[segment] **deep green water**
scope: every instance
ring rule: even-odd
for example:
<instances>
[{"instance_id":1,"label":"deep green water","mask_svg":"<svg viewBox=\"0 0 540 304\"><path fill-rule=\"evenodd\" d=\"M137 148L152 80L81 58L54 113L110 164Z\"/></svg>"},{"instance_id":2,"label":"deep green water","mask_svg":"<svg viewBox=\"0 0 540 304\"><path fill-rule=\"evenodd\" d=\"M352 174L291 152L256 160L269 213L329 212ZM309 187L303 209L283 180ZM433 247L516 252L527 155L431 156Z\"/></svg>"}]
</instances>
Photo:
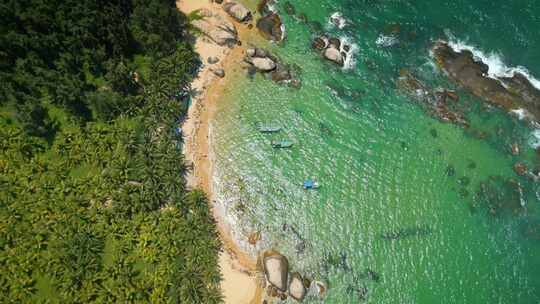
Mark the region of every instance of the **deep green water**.
<instances>
[{"instance_id":1,"label":"deep green water","mask_svg":"<svg viewBox=\"0 0 540 304\"><path fill-rule=\"evenodd\" d=\"M252 80L242 74L226 95L212 126L216 172L215 188L218 199L235 222L240 240L253 231L262 231L263 240L255 250L273 247L288 255L293 269L329 284L330 289L324 301L309 297L307 303L360 303L358 289L367 288L366 303L540 303L540 184L514 173L512 165L521 160L531 169L540 165L539 159L532 146L534 128L503 111L489 107L451 83L434 66L428 50L436 39L448 39L477 48L486 54L495 53L508 66L523 66L540 78L540 9L537 1L428 1L290 0L298 13L302 12L312 21L319 21L328 33L347 38L358 47L354 67L344 70L324 61L309 47L313 34L309 26L284 12L283 1L277 5L285 21L288 36L284 44L269 47L285 62L301 67L302 88L297 90L275 84L259 74ZM456 89L461 98L457 106L472 124L469 128L443 123L429 115L421 105L397 89L396 81L402 68L406 68L427 84ZM376 43L380 35L398 29L399 45L385 49ZM285 130L276 136L257 133L256 123L280 124ZM271 139L290 138L296 145L290 150L276 151L270 145ZM342 29L331 26L326 21L335 12L341 12L349 23ZM302 190L302 180L315 177L323 186L317 191ZM510 152L510 144L519 143L521 154L514 157ZM379 274L378 283L365 275L367 268ZM399 236L396 240L384 239L383 234ZM483 183L486 195L478 195Z\"/></svg>"}]
</instances>

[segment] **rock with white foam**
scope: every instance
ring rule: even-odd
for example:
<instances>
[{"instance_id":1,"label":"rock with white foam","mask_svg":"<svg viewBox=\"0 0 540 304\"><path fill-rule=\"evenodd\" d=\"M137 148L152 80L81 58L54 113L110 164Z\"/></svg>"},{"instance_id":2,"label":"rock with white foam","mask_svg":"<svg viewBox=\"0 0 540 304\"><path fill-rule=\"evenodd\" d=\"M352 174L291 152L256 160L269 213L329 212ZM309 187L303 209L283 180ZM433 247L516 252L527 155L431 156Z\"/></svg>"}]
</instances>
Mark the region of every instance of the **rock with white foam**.
<instances>
[{"instance_id":1,"label":"rock with white foam","mask_svg":"<svg viewBox=\"0 0 540 304\"><path fill-rule=\"evenodd\" d=\"M326 59L338 64L338 65L343 66L344 64L344 59L340 51L334 47L330 47L326 49L323 54Z\"/></svg>"},{"instance_id":2,"label":"rock with white foam","mask_svg":"<svg viewBox=\"0 0 540 304\"><path fill-rule=\"evenodd\" d=\"M529 113L533 122L540 123L540 91L526 74L514 71L511 77L499 77L500 72L491 71L496 68L499 69L501 64L495 64L481 53L474 49L470 49L466 48L461 45L457 45L443 41L438 41L432 49L432 53L435 60L438 65L449 77L449 78L462 86L473 94L490 103L503 108L511 112L517 109L520 110L515 114ZM456 49L452 48L456 45Z\"/></svg>"},{"instance_id":3,"label":"rock with white foam","mask_svg":"<svg viewBox=\"0 0 540 304\"><path fill-rule=\"evenodd\" d=\"M339 29L343 29L347 24L347 22L340 12L334 12L330 17L330 24L334 25L335 26Z\"/></svg>"}]
</instances>

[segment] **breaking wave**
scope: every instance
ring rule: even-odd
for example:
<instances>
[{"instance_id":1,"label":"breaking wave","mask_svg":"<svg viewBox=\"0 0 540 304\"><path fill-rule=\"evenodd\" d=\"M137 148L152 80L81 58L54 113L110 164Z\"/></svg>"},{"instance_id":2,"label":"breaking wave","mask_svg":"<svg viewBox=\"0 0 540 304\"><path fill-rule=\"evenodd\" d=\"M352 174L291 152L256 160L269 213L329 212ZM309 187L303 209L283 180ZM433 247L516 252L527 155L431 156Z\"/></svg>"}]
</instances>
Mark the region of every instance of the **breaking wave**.
<instances>
[{"instance_id":1,"label":"breaking wave","mask_svg":"<svg viewBox=\"0 0 540 304\"><path fill-rule=\"evenodd\" d=\"M450 39L448 42L449 46L456 51L468 50L473 54L476 59L480 60L489 67L488 73L488 77L498 80L501 78L508 78L512 77L517 73L519 73L526 77L534 87L540 90L540 81L530 74L530 73L524 66L510 67L504 63L504 58L501 54L494 52L487 53L473 46L469 45L462 41L454 39Z\"/></svg>"}]
</instances>

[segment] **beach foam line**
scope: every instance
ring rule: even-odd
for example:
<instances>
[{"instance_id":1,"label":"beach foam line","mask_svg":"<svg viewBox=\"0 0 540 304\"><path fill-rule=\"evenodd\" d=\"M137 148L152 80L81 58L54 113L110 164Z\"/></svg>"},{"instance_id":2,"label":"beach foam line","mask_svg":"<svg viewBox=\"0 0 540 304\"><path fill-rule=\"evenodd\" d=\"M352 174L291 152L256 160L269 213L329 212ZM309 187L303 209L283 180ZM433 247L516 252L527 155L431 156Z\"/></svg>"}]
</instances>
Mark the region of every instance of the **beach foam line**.
<instances>
[{"instance_id":1,"label":"beach foam line","mask_svg":"<svg viewBox=\"0 0 540 304\"><path fill-rule=\"evenodd\" d=\"M466 50L471 52L476 59L480 60L489 67L488 74L487 76L500 81L501 78L511 78L517 73L519 73L526 77L534 87L540 90L540 80L531 75L529 71L524 66L510 67L504 63L504 58L501 54L494 52L486 53L474 46L468 45L463 41L455 39L451 34L448 44L453 50L460 52Z\"/></svg>"},{"instance_id":2,"label":"beach foam line","mask_svg":"<svg viewBox=\"0 0 540 304\"><path fill-rule=\"evenodd\" d=\"M353 69L356 65L356 56L354 56L358 53L359 49L359 48L357 44L351 42L352 38L345 36L344 36L339 37L339 38L341 42L341 49L340 51L344 52L347 54L343 67L344 70L349 70ZM349 51L347 53L343 48L344 45L349 45L350 47Z\"/></svg>"}]
</instances>

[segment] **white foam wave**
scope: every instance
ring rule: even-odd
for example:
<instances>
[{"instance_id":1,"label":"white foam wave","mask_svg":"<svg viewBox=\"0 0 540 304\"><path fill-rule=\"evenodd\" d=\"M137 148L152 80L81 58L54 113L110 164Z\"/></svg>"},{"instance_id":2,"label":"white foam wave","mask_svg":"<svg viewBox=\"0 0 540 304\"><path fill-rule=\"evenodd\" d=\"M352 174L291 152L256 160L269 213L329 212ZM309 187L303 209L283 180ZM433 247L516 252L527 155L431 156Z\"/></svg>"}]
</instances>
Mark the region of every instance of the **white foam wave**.
<instances>
[{"instance_id":1,"label":"white foam wave","mask_svg":"<svg viewBox=\"0 0 540 304\"><path fill-rule=\"evenodd\" d=\"M267 9L271 12L273 13L277 13L278 11L277 6L276 8L276 3L279 1L268 1L266 4Z\"/></svg>"},{"instance_id":2,"label":"white foam wave","mask_svg":"<svg viewBox=\"0 0 540 304\"><path fill-rule=\"evenodd\" d=\"M359 48L357 44L353 43L351 43L351 39L346 36L342 36L344 37L340 37L341 45L341 50L339 51L345 52L347 55L344 64L343 69L348 70L353 69L356 65L356 55L358 52ZM345 45L347 45L350 47L349 51L345 51L344 48Z\"/></svg>"},{"instance_id":3,"label":"white foam wave","mask_svg":"<svg viewBox=\"0 0 540 304\"><path fill-rule=\"evenodd\" d=\"M282 42L286 37L286 28L284 24L281 24L280 28L282 32L281 39Z\"/></svg>"},{"instance_id":4,"label":"white foam wave","mask_svg":"<svg viewBox=\"0 0 540 304\"><path fill-rule=\"evenodd\" d=\"M348 22L347 21L340 12L334 12L330 17L328 22L332 27L332 25L337 27L338 29L342 29L346 26Z\"/></svg>"},{"instance_id":5,"label":"white foam wave","mask_svg":"<svg viewBox=\"0 0 540 304\"><path fill-rule=\"evenodd\" d=\"M379 35L375 42L378 46L383 47L391 47L396 45L399 43L399 39L396 37L392 35L386 35L383 34Z\"/></svg>"},{"instance_id":6,"label":"white foam wave","mask_svg":"<svg viewBox=\"0 0 540 304\"><path fill-rule=\"evenodd\" d=\"M523 120L527 118L531 118L532 116L527 110L522 108L518 108L518 109L511 110L510 112L514 114L519 118L517 119Z\"/></svg>"},{"instance_id":7,"label":"white foam wave","mask_svg":"<svg viewBox=\"0 0 540 304\"><path fill-rule=\"evenodd\" d=\"M540 148L540 129L534 129L531 134L528 141L529 146L533 148L533 149L537 149Z\"/></svg>"},{"instance_id":8,"label":"white foam wave","mask_svg":"<svg viewBox=\"0 0 540 304\"><path fill-rule=\"evenodd\" d=\"M464 50L470 51L477 60L480 60L489 67L488 73L488 77L498 80L501 78L513 77L517 73L519 73L526 77L534 87L540 90L540 81L530 74L530 73L524 66L511 67L507 66L504 61L504 57L500 54L495 52L486 53L481 50L462 41L454 39L450 39L448 42L449 46L456 51L460 52Z\"/></svg>"}]
</instances>

